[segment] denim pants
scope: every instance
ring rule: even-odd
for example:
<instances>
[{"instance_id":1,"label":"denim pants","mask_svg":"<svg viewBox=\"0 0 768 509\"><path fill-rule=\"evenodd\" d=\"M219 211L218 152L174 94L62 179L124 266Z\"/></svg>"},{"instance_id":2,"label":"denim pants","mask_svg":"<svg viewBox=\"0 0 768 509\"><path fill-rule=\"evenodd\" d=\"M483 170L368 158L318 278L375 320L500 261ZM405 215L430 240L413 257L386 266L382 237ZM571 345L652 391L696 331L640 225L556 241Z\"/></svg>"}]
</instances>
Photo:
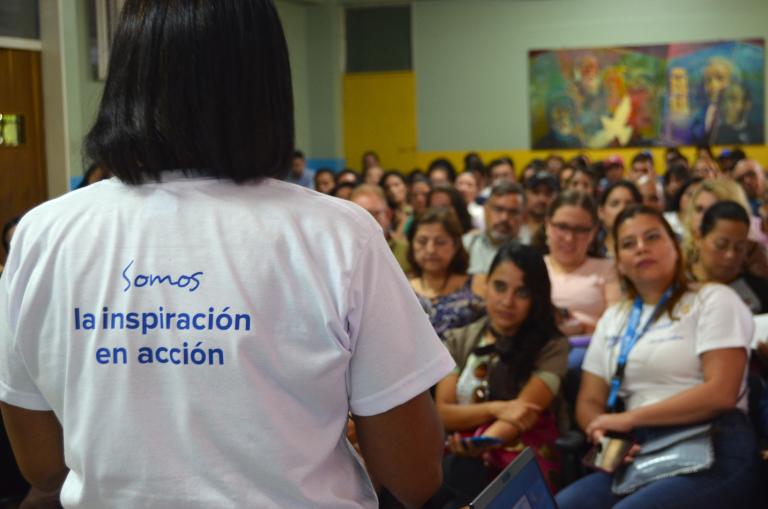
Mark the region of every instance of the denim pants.
<instances>
[{"instance_id":1,"label":"denim pants","mask_svg":"<svg viewBox=\"0 0 768 509\"><path fill-rule=\"evenodd\" d=\"M706 471L659 480L647 485L624 497L613 495L611 490L612 476L601 472L591 474L577 481L558 493L556 499L560 509L601 509L605 508L628 509L684 509L689 508L708 509L764 507L764 499L758 500L759 478L761 470L754 433L746 416L740 411L734 410L716 419L714 440L715 460L714 465Z\"/></svg>"}]
</instances>

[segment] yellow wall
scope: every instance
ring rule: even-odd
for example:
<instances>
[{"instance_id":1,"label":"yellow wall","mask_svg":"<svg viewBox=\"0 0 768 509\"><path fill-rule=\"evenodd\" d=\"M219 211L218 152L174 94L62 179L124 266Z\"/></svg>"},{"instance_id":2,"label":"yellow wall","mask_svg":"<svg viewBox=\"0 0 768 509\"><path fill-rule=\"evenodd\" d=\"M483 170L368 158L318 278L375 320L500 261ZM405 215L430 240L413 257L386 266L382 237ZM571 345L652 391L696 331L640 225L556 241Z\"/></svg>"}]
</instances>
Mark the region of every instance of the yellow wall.
<instances>
[{"instance_id":1,"label":"yellow wall","mask_svg":"<svg viewBox=\"0 0 768 509\"><path fill-rule=\"evenodd\" d=\"M358 170L363 152L371 149L377 152L385 169L395 168L408 171L417 165L417 150L415 77L413 72L388 72L384 73L362 73L346 74L343 79L343 112L344 146L347 166Z\"/></svg>"},{"instance_id":2,"label":"yellow wall","mask_svg":"<svg viewBox=\"0 0 768 509\"><path fill-rule=\"evenodd\" d=\"M423 152L417 150L417 119L415 85L415 74L411 72L388 72L346 74L343 79L344 141L346 165L354 169L359 169L362 154L371 148L378 153L385 169L397 169L404 173L409 173L416 167L426 169L430 162L439 157L448 158L459 170L463 169L463 158L467 151ZM533 158L543 159L553 152L567 159L584 152L595 162L613 154L621 156L627 165L640 148L619 148L615 149L585 150L537 151L518 149L478 152L485 163L504 154L514 158L518 172ZM768 167L768 145L742 147L748 156L761 162L764 167ZM664 172L664 148L650 148L656 163L657 172ZM693 162L694 147L680 147L681 152ZM714 147L713 151L717 154L723 147Z\"/></svg>"},{"instance_id":3,"label":"yellow wall","mask_svg":"<svg viewBox=\"0 0 768 509\"><path fill-rule=\"evenodd\" d=\"M522 172L524 166L531 160L535 158L545 159L548 155L555 153L567 160L579 154L586 154L594 161L602 160L615 153L623 158L627 169L632 158L640 151L647 149L635 148L622 148L618 149L543 151L521 150L495 151L478 151L485 164L495 158L505 155L512 157L515 162L518 175ZM418 168L426 169L430 162L439 157L444 157L450 160L460 172L463 168L463 158L467 152L418 152ZM742 147L749 158L758 160L764 168L768 168L768 146L764 145ZM655 167L658 173L663 173L665 168L664 156L665 148L652 148L648 150L652 153L655 163ZM680 147L680 151L693 163L695 147ZM720 150L728 147L712 147L715 155L719 154ZM403 172L410 173L410 168Z\"/></svg>"}]
</instances>

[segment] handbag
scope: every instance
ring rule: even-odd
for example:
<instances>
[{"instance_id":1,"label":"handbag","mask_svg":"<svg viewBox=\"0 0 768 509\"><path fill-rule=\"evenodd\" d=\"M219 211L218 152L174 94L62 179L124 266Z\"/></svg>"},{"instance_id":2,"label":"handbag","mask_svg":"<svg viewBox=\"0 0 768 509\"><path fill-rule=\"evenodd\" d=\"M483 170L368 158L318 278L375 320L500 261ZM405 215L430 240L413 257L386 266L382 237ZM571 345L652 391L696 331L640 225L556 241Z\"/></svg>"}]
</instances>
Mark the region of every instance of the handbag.
<instances>
[{"instance_id":1,"label":"handbag","mask_svg":"<svg viewBox=\"0 0 768 509\"><path fill-rule=\"evenodd\" d=\"M641 449L632 462L619 468L614 475L612 483L612 494L619 496L628 495L643 486L658 480L678 475L699 472L710 468L714 462L713 423L707 423L683 428L676 427L668 429L658 428L649 430L653 437L641 444Z\"/></svg>"}]
</instances>

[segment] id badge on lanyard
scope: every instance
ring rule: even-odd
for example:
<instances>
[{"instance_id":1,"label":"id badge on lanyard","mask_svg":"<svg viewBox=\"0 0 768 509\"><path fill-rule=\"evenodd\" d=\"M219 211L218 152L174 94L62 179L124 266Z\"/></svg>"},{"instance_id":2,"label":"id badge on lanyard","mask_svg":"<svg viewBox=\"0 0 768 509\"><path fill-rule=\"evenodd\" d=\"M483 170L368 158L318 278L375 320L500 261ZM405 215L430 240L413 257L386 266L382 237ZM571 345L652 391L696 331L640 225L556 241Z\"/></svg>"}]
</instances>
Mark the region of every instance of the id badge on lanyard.
<instances>
[{"instance_id":1,"label":"id badge on lanyard","mask_svg":"<svg viewBox=\"0 0 768 509\"><path fill-rule=\"evenodd\" d=\"M641 337L645 334L652 324L658 317L661 311L672 293L672 288L668 288L665 292L657 304L649 318L641 329L638 328L643 308L643 301L639 296L635 298L625 333L621 339L619 356L617 362L616 372L611 380L610 389L607 404L607 408L609 412L616 412L619 390L624 377L626 365L629 353Z\"/></svg>"}]
</instances>

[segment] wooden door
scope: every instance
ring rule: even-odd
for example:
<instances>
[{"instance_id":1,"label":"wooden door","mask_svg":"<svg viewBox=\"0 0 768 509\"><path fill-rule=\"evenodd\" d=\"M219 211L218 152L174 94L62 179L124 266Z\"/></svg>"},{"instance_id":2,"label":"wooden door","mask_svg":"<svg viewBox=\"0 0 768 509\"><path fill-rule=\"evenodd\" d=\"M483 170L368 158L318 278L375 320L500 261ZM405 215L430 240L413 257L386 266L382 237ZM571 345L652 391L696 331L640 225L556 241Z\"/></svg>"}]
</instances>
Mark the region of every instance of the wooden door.
<instances>
[{"instance_id":1,"label":"wooden door","mask_svg":"<svg viewBox=\"0 0 768 509\"><path fill-rule=\"evenodd\" d=\"M27 211L47 198L47 189L43 129L42 94L40 67L40 52L34 51L4 49L0 47L0 114L22 115L23 121L23 138L19 146L8 146L0 143L0 227L12 218ZM4 262L6 254L0 247L0 261Z\"/></svg>"},{"instance_id":2,"label":"wooden door","mask_svg":"<svg viewBox=\"0 0 768 509\"><path fill-rule=\"evenodd\" d=\"M344 140L346 163L348 167L359 169L363 153L369 149L378 153L384 169L398 169L405 173L410 172L417 163L417 144L415 74L410 71L398 72L357 73L345 75L343 80Z\"/></svg>"}]
</instances>

